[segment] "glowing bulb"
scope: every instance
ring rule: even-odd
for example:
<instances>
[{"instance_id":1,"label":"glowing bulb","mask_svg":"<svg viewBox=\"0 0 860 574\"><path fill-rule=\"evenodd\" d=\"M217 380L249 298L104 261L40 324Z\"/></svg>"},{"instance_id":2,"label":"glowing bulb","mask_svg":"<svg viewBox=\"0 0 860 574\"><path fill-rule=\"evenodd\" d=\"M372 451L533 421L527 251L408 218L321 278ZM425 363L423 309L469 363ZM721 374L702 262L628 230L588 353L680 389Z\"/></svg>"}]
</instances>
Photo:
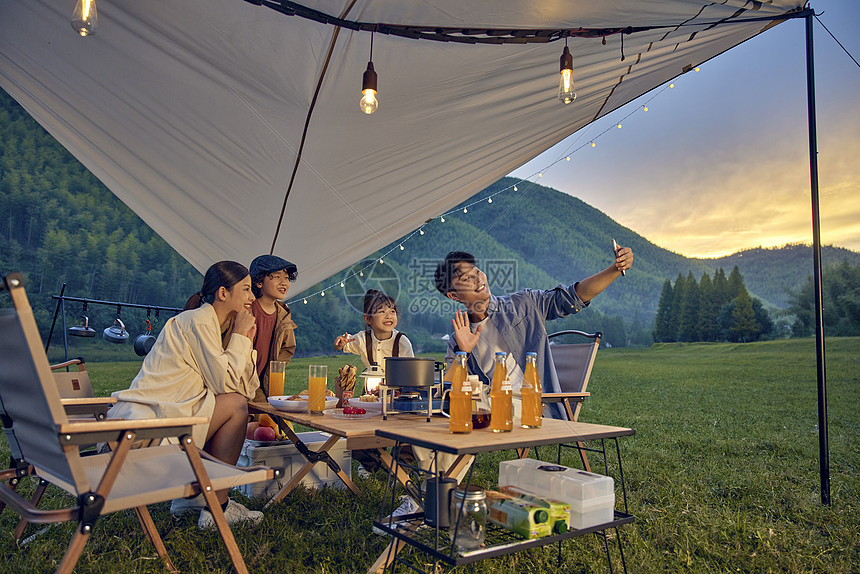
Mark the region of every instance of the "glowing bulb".
<instances>
[{"instance_id":1,"label":"glowing bulb","mask_svg":"<svg viewBox=\"0 0 860 574\"><path fill-rule=\"evenodd\" d=\"M538 178L542 178L543 176L543 174L542 173L538 173Z\"/></svg>"},{"instance_id":2,"label":"glowing bulb","mask_svg":"<svg viewBox=\"0 0 860 574\"><path fill-rule=\"evenodd\" d=\"M343 287L345 286L344 283L345 282L340 282L340 287L344 288Z\"/></svg>"},{"instance_id":3,"label":"glowing bulb","mask_svg":"<svg viewBox=\"0 0 860 574\"><path fill-rule=\"evenodd\" d=\"M359 276L362 277L364 276L363 271L360 271Z\"/></svg>"},{"instance_id":4,"label":"glowing bulb","mask_svg":"<svg viewBox=\"0 0 860 574\"><path fill-rule=\"evenodd\" d=\"M464 214L468 213L468 209L464 207L463 212Z\"/></svg>"},{"instance_id":5,"label":"glowing bulb","mask_svg":"<svg viewBox=\"0 0 860 574\"><path fill-rule=\"evenodd\" d=\"M423 229L423 228L419 230L419 234L423 236L425 233Z\"/></svg>"},{"instance_id":6,"label":"glowing bulb","mask_svg":"<svg viewBox=\"0 0 860 574\"><path fill-rule=\"evenodd\" d=\"M493 199L492 201L492 197L491 197L489 198L488 199L488 203L492 203Z\"/></svg>"},{"instance_id":7,"label":"glowing bulb","mask_svg":"<svg viewBox=\"0 0 860 574\"><path fill-rule=\"evenodd\" d=\"M305 304L308 304L308 302L306 298L303 300L304 305Z\"/></svg>"},{"instance_id":8,"label":"glowing bulb","mask_svg":"<svg viewBox=\"0 0 860 574\"><path fill-rule=\"evenodd\" d=\"M325 291L321 291L320 295L323 297L325 296Z\"/></svg>"},{"instance_id":9,"label":"glowing bulb","mask_svg":"<svg viewBox=\"0 0 860 574\"><path fill-rule=\"evenodd\" d=\"M445 218L444 217L440 217L441 224L442 223L446 222L445 221Z\"/></svg>"},{"instance_id":10,"label":"glowing bulb","mask_svg":"<svg viewBox=\"0 0 860 574\"><path fill-rule=\"evenodd\" d=\"M518 187L515 185L513 188L514 191L518 191Z\"/></svg>"},{"instance_id":11,"label":"glowing bulb","mask_svg":"<svg viewBox=\"0 0 860 574\"><path fill-rule=\"evenodd\" d=\"M384 264L384 260L381 258L380 257L379 262L380 264Z\"/></svg>"},{"instance_id":12,"label":"glowing bulb","mask_svg":"<svg viewBox=\"0 0 860 574\"><path fill-rule=\"evenodd\" d=\"M360 109L366 114L372 114L378 109L378 101L376 97L377 91L377 75L374 69L372 61L369 61L367 68L363 75L362 90L362 97L359 103Z\"/></svg>"},{"instance_id":13,"label":"glowing bulb","mask_svg":"<svg viewBox=\"0 0 860 574\"><path fill-rule=\"evenodd\" d=\"M591 147L593 148L596 147L596 143L592 141L591 143Z\"/></svg>"},{"instance_id":14,"label":"glowing bulb","mask_svg":"<svg viewBox=\"0 0 860 574\"><path fill-rule=\"evenodd\" d=\"M622 128L622 124L620 122L618 125L617 123L617 128L621 129Z\"/></svg>"},{"instance_id":15,"label":"glowing bulb","mask_svg":"<svg viewBox=\"0 0 860 574\"><path fill-rule=\"evenodd\" d=\"M574 101L576 97L572 75L573 67L573 59L567 46L565 46L562 56L560 58L560 73L558 95L558 100L564 104L568 104Z\"/></svg>"},{"instance_id":16,"label":"glowing bulb","mask_svg":"<svg viewBox=\"0 0 860 574\"><path fill-rule=\"evenodd\" d=\"M402 252L405 249L402 244L400 246L399 244L399 248Z\"/></svg>"},{"instance_id":17,"label":"glowing bulb","mask_svg":"<svg viewBox=\"0 0 860 574\"><path fill-rule=\"evenodd\" d=\"M700 68L699 67L695 67L694 70L695 72L699 72L700 70Z\"/></svg>"},{"instance_id":18,"label":"glowing bulb","mask_svg":"<svg viewBox=\"0 0 860 574\"><path fill-rule=\"evenodd\" d=\"M73 13L71 21L71 26L77 33L83 37L90 36L95 34L98 26L98 18L95 0L77 0Z\"/></svg>"},{"instance_id":19,"label":"glowing bulb","mask_svg":"<svg viewBox=\"0 0 860 574\"><path fill-rule=\"evenodd\" d=\"M646 106L644 106L643 109L643 111L647 112L648 110L649 112L649 108Z\"/></svg>"},{"instance_id":20,"label":"glowing bulb","mask_svg":"<svg viewBox=\"0 0 860 574\"><path fill-rule=\"evenodd\" d=\"M569 162L571 159L568 155L566 158L566 162L567 161Z\"/></svg>"},{"instance_id":21,"label":"glowing bulb","mask_svg":"<svg viewBox=\"0 0 860 574\"><path fill-rule=\"evenodd\" d=\"M674 83L672 83L668 86L671 88L674 88Z\"/></svg>"}]
</instances>

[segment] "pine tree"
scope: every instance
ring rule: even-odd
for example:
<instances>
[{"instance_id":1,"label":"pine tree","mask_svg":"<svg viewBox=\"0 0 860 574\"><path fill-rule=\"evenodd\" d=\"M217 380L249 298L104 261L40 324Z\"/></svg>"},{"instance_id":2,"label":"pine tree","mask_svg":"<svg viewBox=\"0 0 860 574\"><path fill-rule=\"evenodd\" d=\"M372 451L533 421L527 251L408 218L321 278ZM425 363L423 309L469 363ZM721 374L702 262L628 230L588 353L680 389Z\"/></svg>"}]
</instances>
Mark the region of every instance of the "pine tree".
<instances>
[{"instance_id":1,"label":"pine tree","mask_svg":"<svg viewBox=\"0 0 860 574\"><path fill-rule=\"evenodd\" d=\"M719 337L719 326L718 319L720 308L720 304L715 295L715 287L707 273L704 273L700 281L699 288L700 299L698 329L700 340L710 342L717 341Z\"/></svg>"},{"instance_id":2,"label":"pine tree","mask_svg":"<svg viewBox=\"0 0 860 574\"><path fill-rule=\"evenodd\" d=\"M683 299L679 320L678 333L679 331L679 340L685 342L691 342L700 340L698 329L699 310L700 306L699 288L690 270L685 281L686 285L685 295Z\"/></svg>"},{"instance_id":3,"label":"pine tree","mask_svg":"<svg viewBox=\"0 0 860 574\"><path fill-rule=\"evenodd\" d=\"M729 330L733 341L742 342L747 342L755 340L758 336L760 329L755 317L752 303L745 287L734 301L734 308L732 314L732 324Z\"/></svg>"},{"instance_id":4,"label":"pine tree","mask_svg":"<svg viewBox=\"0 0 860 574\"><path fill-rule=\"evenodd\" d=\"M671 282L667 278L664 282L655 320L655 327L653 333L653 338L655 342L669 342L674 340L674 330L671 321L672 314L671 309L674 296L674 292Z\"/></svg>"}]
</instances>

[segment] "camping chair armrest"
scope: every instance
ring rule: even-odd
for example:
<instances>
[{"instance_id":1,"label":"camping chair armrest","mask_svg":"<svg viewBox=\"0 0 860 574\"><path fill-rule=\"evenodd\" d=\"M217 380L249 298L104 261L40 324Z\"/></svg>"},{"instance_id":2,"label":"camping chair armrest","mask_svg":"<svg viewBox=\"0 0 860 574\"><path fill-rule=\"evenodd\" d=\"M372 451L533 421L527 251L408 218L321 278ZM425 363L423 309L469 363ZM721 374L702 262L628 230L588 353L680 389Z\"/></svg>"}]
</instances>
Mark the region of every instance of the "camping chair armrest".
<instances>
[{"instance_id":1,"label":"camping chair armrest","mask_svg":"<svg viewBox=\"0 0 860 574\"><path fill-rule=\"evenodd\" d=\"M192 427L197 424L205 424L209 422L209 417L185 417L181 418L134 419L113 419L102 421L88 421L74 422L58 425L61 443L70 445L93 444L99 442L109 442L118 440L121 433L125 431L134 431L137 439L146 439L176 437L192 433Z\"/></svg>"},{"instance_id":2,"label":"camping chair armrest","mask_svg":"<svg viewBox=\"0 0 860 574\"><path fill-rule=\"evenodd\" d=\"M590 396L590 392L572 392L570 393L542 393L541 397L543 402L548 403L557 403L562 402L566 399L570 401L581 402L586 398Z\"/></svg>"},{"instance_id":3,"label":"camping chair armrest","mask_svg":"<svg viewBox=\"0 0 860 574\"><path fill-rule=\"evenodd\" d=\"M71 417L91 416L98 420L103 420L107 418L107 411L118 401L113 397L84 397L80 398L62 398L61 402L67 415Z\"/></svg>"},{"instance_id":4,"label":"camping chair armrest","mask_svg":"<svg viewBox=\"0 0 860 574\"><path fill-rule=\"evenodd\" d=\"M82 357L78 357L61 363L50 365L50 370L58 370L64 368L74 365L80 365L84 363L83 359Z\"/></svg>"}]
</instances>

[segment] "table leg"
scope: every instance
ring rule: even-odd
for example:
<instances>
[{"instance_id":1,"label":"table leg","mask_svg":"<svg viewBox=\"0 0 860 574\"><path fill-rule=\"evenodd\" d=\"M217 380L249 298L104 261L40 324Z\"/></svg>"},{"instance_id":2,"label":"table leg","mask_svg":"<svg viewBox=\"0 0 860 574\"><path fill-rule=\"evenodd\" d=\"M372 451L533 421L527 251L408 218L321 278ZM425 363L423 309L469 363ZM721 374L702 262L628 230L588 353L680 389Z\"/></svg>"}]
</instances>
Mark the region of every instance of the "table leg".
<instances>
[{"instance_id":1,"label":"table leg","mask_svg":"<svg viewBox=\"0 0 860 574\"><path fill-rule=\"evenodd\" d=\"M342 437L335 435L330 436L321 448L314 453L304 445L292 427L287 425L282 419L277 419L278 424L298 450L306 459L306 463L291 479L264 507L268 508L281 500L294 489L318 462L328 462L326 458L330 459L328 452ZM356 495L360 496L361 492L345 471L335 464L334 467L330 466L349 489ZM317 460L310 460L309 454L319 455Z\"/></svg>"}]
</instances>

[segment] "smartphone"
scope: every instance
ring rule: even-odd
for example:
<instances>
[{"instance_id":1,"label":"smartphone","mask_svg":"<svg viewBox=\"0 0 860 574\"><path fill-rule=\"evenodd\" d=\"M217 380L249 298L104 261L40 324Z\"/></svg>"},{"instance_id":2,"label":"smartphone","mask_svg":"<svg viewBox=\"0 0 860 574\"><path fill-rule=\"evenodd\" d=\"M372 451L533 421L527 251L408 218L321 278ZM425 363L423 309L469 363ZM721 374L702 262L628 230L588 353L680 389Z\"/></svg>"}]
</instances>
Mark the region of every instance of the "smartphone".
<instances>
[{"instance_id":1,"label":"smartphone","mask_svg":"<svg viewBox=\"0 0 860 574\"><path fill-rule=\"evenodd\" d=\"M617 252L619 248L619 247L617 243L613 237L612 242L613 254L617 256ZM621 270L621 272L622 276L626 276L626 272L625 270Z\"/></svg>"}]
</instances>

